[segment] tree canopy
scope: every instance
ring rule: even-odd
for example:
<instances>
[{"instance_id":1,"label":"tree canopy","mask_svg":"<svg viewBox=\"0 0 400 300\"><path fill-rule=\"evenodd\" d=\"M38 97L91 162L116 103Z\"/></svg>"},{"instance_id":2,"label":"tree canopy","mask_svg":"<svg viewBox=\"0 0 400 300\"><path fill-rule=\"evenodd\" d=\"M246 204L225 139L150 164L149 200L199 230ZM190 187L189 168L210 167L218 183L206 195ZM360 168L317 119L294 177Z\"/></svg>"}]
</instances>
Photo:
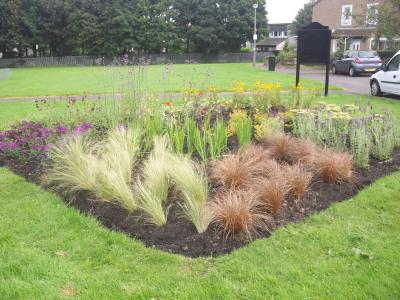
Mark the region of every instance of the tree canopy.
<instances>
[{"instance_id":1,"label":"tree canopy","mask_svg":"<svg viewBox=\"0 0 400 300\"><path fill-rule=\"evenodd\" d=\"M211 0L100 0L1 0L0 5L0 51L5 57L26 55L29 48L35 55L51 55L55 56L72 55L118 55L128 53L158 53L162 51L179 53L183 52L214 53L239 51L245 42L252 39L254 16L253 4L258 2L257 19L258 35L262 38L267 32L265 1L235 0L222 0L218 2Z\"/></svg>"},{"instance_id":2,"label":"tree canopy","mask_svg":"<svg viewBox=\"0 0 400 300\"><path fill-rule=\"evenodd\" d=\"M299 29L308 25L312 22L313 6L316 0L312 0L308 3L304 4L304 7L299 10L294 20L290 26L289 28L292 33L296 34Z\"/></svg>"}]
</instances>

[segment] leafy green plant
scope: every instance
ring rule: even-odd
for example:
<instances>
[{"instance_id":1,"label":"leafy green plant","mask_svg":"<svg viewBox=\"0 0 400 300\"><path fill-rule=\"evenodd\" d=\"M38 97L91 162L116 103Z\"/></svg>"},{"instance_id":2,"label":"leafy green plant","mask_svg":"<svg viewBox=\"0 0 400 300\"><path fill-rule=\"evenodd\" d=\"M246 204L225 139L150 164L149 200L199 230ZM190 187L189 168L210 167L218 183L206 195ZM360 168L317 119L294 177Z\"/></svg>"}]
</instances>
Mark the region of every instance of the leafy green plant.
<instances>
[{"instance_id":1,"label":"leafy green plant","mask_svg":"<svg viewBox=\"0 0 400 300\"><path fill-rule=\"evenodd\" d=\"M208 156L206 155L208 154L207 149L207 135L198 128L197 127L194 133L194 144L196 151L200 157L204 162L207 161Z\"/></svg>"},{"instance_id":2,"label":"leafy green plant","mask_svg":"<svg viewBox=\"0 0 400 300\"><path fill-rule=\"evenodd\" d=\"M227 146L228 138L227 130L225 124L226 123L222 120L217 120L214 125L215 126L211 129L207 130L208 143L209 147L208 147L211 158L214 159L220 157Z\"/></svg>"},{"instance_id":3,"label":"leafy green plant","mask_svg":"<svg viewBox=\"0 0 400 300\"><path fill-rule=\"evenodd\" d=\"M153 141L154 137L158 135L162 135L163 134L164 126L164 119L160 111L158 110L154 110L153 113L149 113L144 117L145 131L145 149L148 150L151 148Z\"/></svg>"},{"instance_id":4,"label":"leafy green plant","mask_svg":"<svg viewBox=\"0 0 400 300\"><path fill-rule=\"evenodd\" d=\"M190 116L186 115L184 119L184 125L186 133L186 139L187 153L190 157L193 153L195 148L195 138L197 127L196 121L191 118Z\"/></svg>"},{"instance_id":5,"label":"leafy green plant","mask_svg":"<svg viewBox=\"0 0 400 300\"><path fill-rule=\"evenodd\" d=\"M186 129L184 125L174 118L172 118L169 122L167 129L168 134L170 141L171 141L174 148L175 152L179 154L183 154L184 144L185 146Z\"/></svg>"},{"instance_id":6,"label":"leafy green plant","mask_svg":"<svg viewBox=\"0 0 400 300\"><path fill-rule=\"evenodd\" d=\"M240 148L242 148L249 144L250 144L252 136L252 122L251 118L247 117L245 119L237 121L235 125L236 133L236 134Z\"/></svg>"}]
</instances>

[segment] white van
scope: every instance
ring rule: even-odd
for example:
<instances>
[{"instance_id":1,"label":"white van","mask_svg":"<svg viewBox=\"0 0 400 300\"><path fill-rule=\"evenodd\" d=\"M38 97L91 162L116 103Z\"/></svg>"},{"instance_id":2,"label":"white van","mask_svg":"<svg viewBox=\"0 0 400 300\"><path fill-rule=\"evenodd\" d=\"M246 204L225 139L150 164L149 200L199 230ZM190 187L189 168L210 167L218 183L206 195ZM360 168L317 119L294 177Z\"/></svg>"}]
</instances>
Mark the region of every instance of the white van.
<instances>
[{"instance_id":1,"label":"white van","mask_svg":"<svg viewBox=\"0 0 400 300\"><path fill-rule=\"evenodd\" d=\"M398 51L391 59L387 64L382 65L382 70L379 71L371 76L370 80L371 94L374 96L380 96L384 93L392 94L396 95L400 95L400 51Z\"/></svg>"}]
</instances>

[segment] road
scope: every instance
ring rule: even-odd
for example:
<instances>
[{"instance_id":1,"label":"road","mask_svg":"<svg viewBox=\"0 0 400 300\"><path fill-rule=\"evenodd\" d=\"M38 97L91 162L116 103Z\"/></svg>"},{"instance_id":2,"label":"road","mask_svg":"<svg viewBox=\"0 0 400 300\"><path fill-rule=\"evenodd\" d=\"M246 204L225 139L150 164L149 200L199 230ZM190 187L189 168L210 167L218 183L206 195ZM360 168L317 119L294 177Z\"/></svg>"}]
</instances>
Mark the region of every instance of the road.
<instances>
[{"instance_id":1,"label":"road","mask_svg":"<svg viewBox=\"0 0 400 300\"><path fill-rule=\"evenodd\" d=\"M370 95L370 90L369 81L370 75L363 75L355 77L351 77L347 75L336 75L330 74L330 84L344 89L345 92L358 94L363 95ZM313 69L308 69L306 70L301 70L301 78L313 79L316 80L325 81L325 73L323 70ZM275 71L285 73L295 74L295 70L293 69L279 68Z\"/></svg>"}]
</instances>

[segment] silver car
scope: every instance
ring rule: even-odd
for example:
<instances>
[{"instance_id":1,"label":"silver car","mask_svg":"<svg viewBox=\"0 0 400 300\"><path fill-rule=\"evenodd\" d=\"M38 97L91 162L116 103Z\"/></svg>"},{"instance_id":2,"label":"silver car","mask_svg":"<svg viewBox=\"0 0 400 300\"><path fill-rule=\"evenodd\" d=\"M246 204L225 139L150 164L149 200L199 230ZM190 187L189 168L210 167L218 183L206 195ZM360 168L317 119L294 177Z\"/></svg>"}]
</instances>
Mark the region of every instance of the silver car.
<instances>
[{"instance_id":1,"label":"silver car","mask_svg":"<svg viewBox=\"0 0 400 300\"><path fill-rule=\"evenodd\" d=\"M381 59L376 51L369 50L367 51L358 51L345 51L343 55L340 59L333 61L332 68L332 73L335 74L342 73L347 74L353 77L358 75L362 73L374 73L380 69L382 65Z\"/></svg>"}]
</instances>

